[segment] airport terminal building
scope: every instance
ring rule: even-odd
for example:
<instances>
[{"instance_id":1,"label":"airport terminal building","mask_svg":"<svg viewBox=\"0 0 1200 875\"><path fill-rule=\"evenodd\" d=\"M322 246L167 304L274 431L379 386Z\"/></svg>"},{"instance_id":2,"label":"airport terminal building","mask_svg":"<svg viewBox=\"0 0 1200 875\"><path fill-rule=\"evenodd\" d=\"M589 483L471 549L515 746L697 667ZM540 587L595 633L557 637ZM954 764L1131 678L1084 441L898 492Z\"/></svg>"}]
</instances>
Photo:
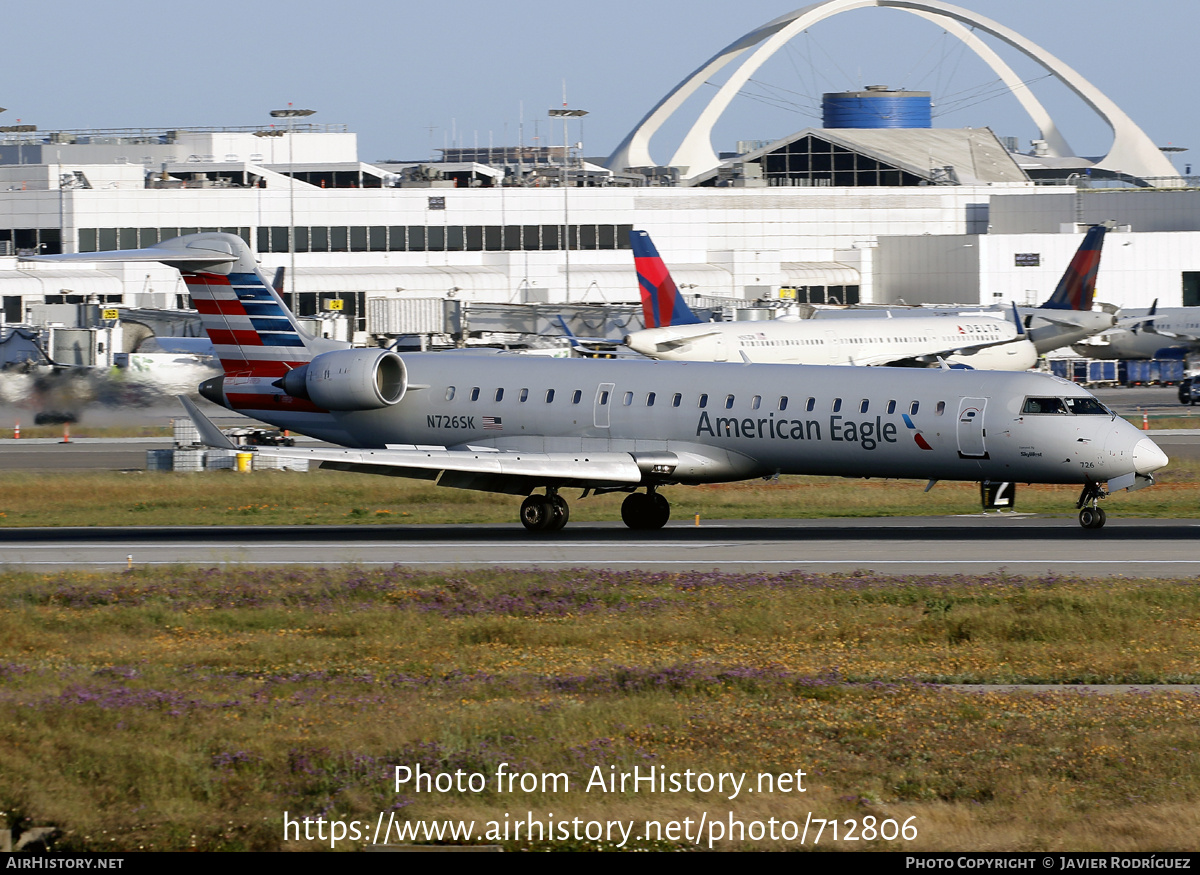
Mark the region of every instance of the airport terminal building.
<instances>
[{"instance_id":1,"label":"airport terminal building","mask_svg":"<svg viewBox=\"0 0 1200 875\"><path fill-rule=\"evenodd\" d=\"M409 167L372 166L355 161L353 135L298 131L294 182L287 166L258 163L232 149L262 146L251 134L220 135L222 162L201 150L176 161L88 162L86 148L71 150L79 159L44 163L49 147L22 149L40 162L0 165L0 294L6 323L25 322L33 304L97 302L142 307L185 306L183 286L171 270L51 267L17 262L17 254L98 251L142 246L198 230L227 230L257 247L266 270L295 267L286 284L305 314L318 312L324 299L342 299L359 332L395 333L404 327L369 324L367 300L569 304L632 303L638 300L627 237L631 227L649 231L685 294L743 302L797 298L814 303L1035 303L1048 297L1087 224L1115 219L1119 233L1105 250L1098 299L1126 307L1200 304L1200 190L1088 189L1031 182L988 131L876 131L869 151L859 138L811 129L730 162L728 175L700 185L623 185L617 174L596 174L583 185L508 185L474 164L416 165L432 180L412 180ZM821 157L890 165L921 181L914 185L837 185L786 176L799 142L806 158ZM947 152L964 141L990 140L1004 162L970 175L948 155L937 176L905 161L911 153L928 152L927 134L948 141ZM542 182L557 182L553 155L544 157ZM473 175L449 179L449 167L476 166ZM16 148L4 146L0 158L9 161ZM218 139L218 133L195 133L194 139ZM146 144L119 143L126 153ZM868 174L850 171L852 184ZM778 155L783 175L771 169Z\"/></svg>"},{"instance_id":2,"label":"airport terminal building","mask_svg":"<svg viewBox=\"0 0 1200 875\"><path fill-rule=\"evenodd\" d=\"M1125 123L1115 124L1114 150L1102 160L1074 158L1049 133L1023 151L986 128L937 129L928 121L929 93L873 89L824 95L825 124L717 156L705 144L704 116L670 160L650 159L647 143L662 118L654 109L608 159L587 159L570 148L446 149L438 162L375 164L360 161L355 134L341 126L292 123L286 128L60 131L7 128L0 136L0 312L4 324L88 324L76 308L186 309L189 304L180 276L166 267L41 265L17 261L17 255L135 248L204 229L235 232L258 250L266 273L284 268L283 289L302 316L327 316L330 330L367 344L398 335L459 338L474 328L469 315L491 309L493 327L543 330L548 312L594 308L588 334L638 327L638 294L627 235L635 228L649 232L685 295L703 306L733 309L796 304L1037 304L1049 297L1088 224L1114 221L1098 279L1097 300L1120 307L1200 305L1200 193ZM776 32L800 28L846 4L833 0L771 23ZM542 315L529 322L520 307Z\"/></svg>"}]
</instances>

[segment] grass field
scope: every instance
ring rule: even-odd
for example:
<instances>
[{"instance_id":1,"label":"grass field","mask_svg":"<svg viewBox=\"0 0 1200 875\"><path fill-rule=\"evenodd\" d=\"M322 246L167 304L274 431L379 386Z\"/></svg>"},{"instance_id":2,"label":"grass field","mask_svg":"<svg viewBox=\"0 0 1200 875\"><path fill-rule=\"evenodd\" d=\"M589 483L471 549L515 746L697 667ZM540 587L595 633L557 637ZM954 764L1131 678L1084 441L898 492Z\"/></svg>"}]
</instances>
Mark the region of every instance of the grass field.
<instances>
[{"instance_id":1,"label":"grass field","mask_svg":"<svg viewBox=\"0 0 1200 875\"><path fill-rule=\"evenodd\" d=\"M839 821L840 839L825 830L819 850L1193 850L1200 821L1200 695L1153 690L1158 683L1200 682L1200 592L1189 582L849 575L480 572L465 580L394 569L384 570L157 569L115 574L0 574L0 733L6 750L0 809L22 824L59 827L58 848L81 850L318 848L330 842L283 840L283 815L376 824L379 817L414 826L444 817L472 821L477 831L525 817L634 822L626 849L692 849L693 842L646 832L645 821L804 822L807 817ZM803 772L803 792L616 792L584 791L590 780L635 768L745 774L750 782ZM1139 694L955 692L942 682L1133 683L1147 687ZM394 784L394 767L419 765L431 773L486 776L484 790L420 791ZM498 793L493 779L503 762L510 773L564 775L570 786ZM497 841L507 849L612 849L617 840L509 838ZM912 827L914 839L845 841L850 820L861 834L869 819ZM799 849L800 841L736 839L714 841L716 848Z\"/></svg>"},{"instance_id":2,"label":"grass field","mask_svg":"<svg viewBox=\"0 0 1200 875\"><path fill-rule=\"evenodd\" d=\"M396 823L419 829L445 818L466 822L509 850L707 849L813 849L815 829L796 839L808 816L825 822L819 850L1194 850L1200 817L1200 696L1161 689L1163 684L1200 683L1200 591L1193 582L851 575L479 572L456 579L395 569L148 568L126 573L0 573L0 815L20 826L54 826L60 850L316 849L332 843L284 838L284 816L359 823L359 839L337 842L338 851L363 847L362 824ZM517 499L434 487L401 479L337 473L171 474L84 472L48 475L0 472L0 522L2 526L515 522ZM777 481L668 489L676 519L969 513L978 510L977 486L828 478L785 478ZM585 791L594 779L635 769L744 775L750 786L803 771L805 792L615 792ZM1200 465L1171 465L1154 488L1112 497L1105 506L1116 515L1196 517ZM552 819L630 824L630 839L503 836L505 823ZM1133 683L1146 688L1136 694L962 692L944 683ZM419 792L394 785L395 766L418 766L437 775L485 775L484 789ZM1017 508L1073 515L1074 488L1020 486ZM564 775L570 786L499 793L493 780L501 766L529 776ZM619 518L620 495L572 502L572 521ZM699 845L669 830L668 820L692 830L703 816L710 826ZM714 835L712 823L732 819L751 829L745 838ZM916 831L911 840L879 838L887 824ZM754 827L773 818L782 838L755 838Z\"/></svg>"}]
</instances>

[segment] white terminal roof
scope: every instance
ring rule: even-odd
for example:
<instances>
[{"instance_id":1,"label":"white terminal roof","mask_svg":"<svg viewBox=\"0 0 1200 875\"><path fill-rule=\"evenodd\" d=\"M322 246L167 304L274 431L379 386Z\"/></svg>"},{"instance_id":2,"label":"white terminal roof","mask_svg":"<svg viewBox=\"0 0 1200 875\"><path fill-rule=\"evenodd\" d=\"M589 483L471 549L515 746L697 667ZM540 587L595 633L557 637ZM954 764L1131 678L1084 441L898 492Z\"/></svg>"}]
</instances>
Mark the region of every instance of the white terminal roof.
<instances>
[{"instance_id":1,"label":"white terminal roof","mask_svg":"<svg viewBox=\"0 0 1200 875\"><path fill-rule=\"evenodd\" d=\"M811 136L834 144L923 178L929 178L934 168L953 167L961 185L1005 183L1028 183L1028 178L989 128L946 129L926 128L898 129L829 129L807 128L733 160L740 163L756 160L804 137ZM717 171L711 171L694 181L714 175Z\"/></svg>"}]
</instances>

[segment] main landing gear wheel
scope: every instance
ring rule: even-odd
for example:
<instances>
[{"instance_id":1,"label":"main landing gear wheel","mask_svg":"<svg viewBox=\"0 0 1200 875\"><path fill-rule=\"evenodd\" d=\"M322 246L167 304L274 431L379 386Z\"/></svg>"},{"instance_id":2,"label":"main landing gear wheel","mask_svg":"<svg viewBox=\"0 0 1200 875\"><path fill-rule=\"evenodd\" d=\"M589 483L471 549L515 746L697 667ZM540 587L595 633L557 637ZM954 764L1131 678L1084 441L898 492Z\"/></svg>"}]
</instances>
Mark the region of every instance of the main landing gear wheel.
<instances>
[{"instance_id":1,"label":"main landing gear wheel","mask_svg":"<svg viewBox=\"0 0 1200 875\"><path fill-rule=\"evenodd\" d=\"M552 507L546 496L534 494L527 497L523 502L520 509L520 519L525 528L530 531L541 531L547 529L552 520L553 514Z\"/></svg>"},{"instance_id":2,"label":"main landing gear wheel","mask_svg":"<svg viewBox=\"0 0 1200 875\"><path fill-rule=\"evenodd\" d=\"M559 531L566 525L569 519L569 506L565 500L556 493L545 495L530 495L523 502L520 509L520 519L525 528L530 531Z\"/></svg>"},{"instance_id":3,"label":"main landing gear wheel","mask_svg":"<svg viewBox=\"0 0 1200 875\"><path fill-rule=\"evenodd\" d=\"M1098 529L1103 527L1106 521L1106 514L1104 510L1098 507L1083 507L1079 513L1079 520L1081 527L1089 529Z\"/></svg>"},{"instance_id":4,"label":"main landing gear wheel","mask_svg":"<svg viewBox=\"0 0 1200 875\"><path fill-rule=\"evenodd\" d=\"M623 501L621 510L622 520L629 528L637 530L654 530L662 528L670 518L670 506L668 501L657 492L643 493L633 492Z\"/></svg>"}]
</instances>

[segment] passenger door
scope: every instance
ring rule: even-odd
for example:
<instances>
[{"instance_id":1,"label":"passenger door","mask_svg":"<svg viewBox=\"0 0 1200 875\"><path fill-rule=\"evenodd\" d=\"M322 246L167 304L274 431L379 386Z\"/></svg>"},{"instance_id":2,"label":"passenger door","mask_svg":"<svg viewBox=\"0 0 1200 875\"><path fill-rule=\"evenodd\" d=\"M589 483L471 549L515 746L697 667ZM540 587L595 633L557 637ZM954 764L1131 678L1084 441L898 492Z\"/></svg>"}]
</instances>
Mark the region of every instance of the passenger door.
<instances>
[{"instance_id":1,"label":"passenger door","mask_svg":"<svg viewBox=\"0 0 1200 875\"><path fill-rule=\"evenodd\" d=\"M984 411L986 407L987 399L966 397L961 400L958 414L957 429L958 450L960 458L973 458L984 459L988 458L985 445Z\"/></svg>"}]
</instances>

